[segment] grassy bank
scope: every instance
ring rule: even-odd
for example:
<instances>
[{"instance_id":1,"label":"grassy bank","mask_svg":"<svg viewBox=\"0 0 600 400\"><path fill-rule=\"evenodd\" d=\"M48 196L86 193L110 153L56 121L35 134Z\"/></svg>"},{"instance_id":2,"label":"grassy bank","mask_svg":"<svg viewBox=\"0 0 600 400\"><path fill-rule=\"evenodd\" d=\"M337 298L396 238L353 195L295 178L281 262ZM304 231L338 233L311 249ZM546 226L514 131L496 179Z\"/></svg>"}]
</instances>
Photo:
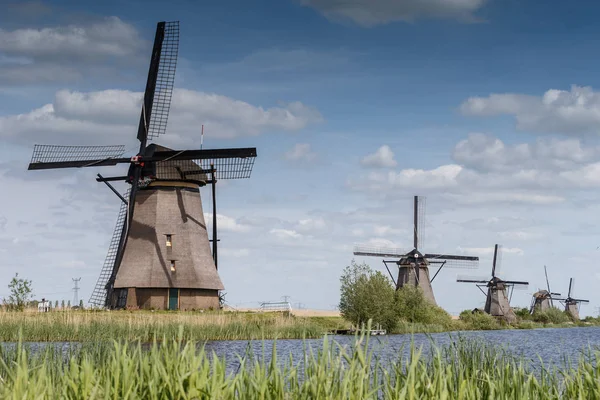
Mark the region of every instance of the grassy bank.
<instances>
[{"instance_id":1,"label":"grassy bank","mask_svg":"<svg viewBox=\"0 0 600 400\"><path fill-rule=\"evenodd\" d=\"M28 312L0 312L0 341L18 341L20 331L24 341L105 341L114 339L132 341L151 342L154 337L176 338L181 325L185 340L227 340L319 338L335 329L350 328L350 323L339 317L303 317L285 316L280 313L208 312L201 313L183 312L110 311L71 311L46 313ZM389 333L433 333L453 331L511 329L529 329L549 327L565 327L598 325L598 320L577 323L544 323L521 319L516 325L507 325L486 314L473 314L467 313L459 320L453 320L445 313L424 323L401 321Z\"/></svg>"},{"instance_id":2,"label":"grassy bank","mask_svg":"<svg viewBox=\"0 0 600 400\"><path fill-rule=\"evenodd\" d=\"M89 345L67 357L51 349L33 354L24 347L0 353L0 398L13 399L176 399L207 398L230 399L237 398L292 399L322 398L333 399L527 399L598 398L600 391L600 368L596 362L600 353L591 354L591 359L582 359L573 367L534 374L524 363L508 354L479 342L461 340L450 346L436 349L430 354L421 354L418 349L412 349L410 356L392 363L380 364L366 344L367 338L362 337L352 349L325 343L322 351L305 353L301 363L291 358L283 362L274 357L267 363L240 357L240 365L233 372L227 370L225 361L198 349L194 343L169 340L145 350L138 344L125 346L120 344Z\"/></svg>"},{"instance_id":3,"label":"grassy bank","mask_svg":"<svg viewBox=\"0 0 600 400\"><path fill-rule=\"evenodd\" d=\"M278 313L229 313L218 312L190 313L127 311L68 311L70 312L30 313L8 312L0 313L0 341L17 341L20 331L24 341L100 341L119 339L130 341L139 340L143 342L151 341L156 337L175 338L181 325L184 338L188 340L228 340L308 338L318 338L331 329L344 326L345 322L340 318L318 317L287 317Z\"/></svg>"}]
</instances>

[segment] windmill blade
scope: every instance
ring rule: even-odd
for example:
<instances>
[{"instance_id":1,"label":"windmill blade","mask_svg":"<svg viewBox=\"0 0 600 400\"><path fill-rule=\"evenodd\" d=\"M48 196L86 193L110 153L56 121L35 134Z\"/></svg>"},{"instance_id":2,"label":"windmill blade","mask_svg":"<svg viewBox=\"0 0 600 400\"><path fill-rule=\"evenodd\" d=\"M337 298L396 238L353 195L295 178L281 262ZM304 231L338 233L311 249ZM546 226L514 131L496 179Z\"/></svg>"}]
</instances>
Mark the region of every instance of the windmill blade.
<instances>
[{"instance_id":1,"label":"windmill blade","mask_svg":"<svg viewBox=\"0 0 600 400\"><path fill-rule=\"evenodd\" d=\"M488 280L482 280L464 279L457 279L457 281L455 282L471 283L487 284L488 282Z\"/></svg>"},{"instance_id":2,"label":"windmill blade","mask_svg":"<svg viewBox=\"0 0 600 400\"><path fill-rule=\"evenodd\" d=\"M127 213L127 205L121 201L121 205L113 233L105 260L101 270L100 274L90 298L88 302L98 307L103 307L107 305L107 285L113 273L116 258ZM128 190L124 197L127 197L129 193L129 188Z\"/></svg>"},{"instance_id":3,"label":"windmill blade","mask_svg":"<svg viewBox=\"0 0 600 400\"><path fill-rule=\"evenodd\" d=\"M521 281L503 281L506 286L510 286L514 289L512 290L527 290L529 286L529 282Z\"/></svg>"},{"instance_id":4,"label":"windmill blade","mask_svg":"<svg viewBox=\"0 0 600 400\"><path fill-rule=\"evenodd\" d=\"M394 248L382 247L377 247L365 245L355 245L353 253L355 255L361 256L384 257L391 257L400 258L405 256L409 252L405 249Z\"/></svg>"},{"instance_id":5,"label":"windmill blade","mask_svg":"<svg viewBox=\"0 0 600 400\"><path fill-rule=\"evenodd\" d=\"M545 276L546 280L548 293L552 293L551 289L550 288L548 276L547 271L547 267L544 265Z\"/></svg>"},{"instance_id":6,"label":"windmill blade","mask_svg":"<svg viewBox=\"0 0 600 400\"><path fill-rule=\"evenodd\" d=\"M54 169L61 168L75 168L99 166L115 165L119 163L129 163L131 159L125 158L120 158L125 152L125 145L97 146L73 146L51 145L43 145L35 144L28 170Z\"/></svg>"},{"instance_id":7,"label":"windmill blade","mask_svg":"<svg viewBox=\"0 0 600 400\"><path fill-rule=\"evenodd\" d=\"M550 301L552 307L553 305L553 301L552 294L553 294L550 288L546 265L544 265L544 269L547 286L547 290L550 295ZM561 294L556 294L559 295Z\"/></svg>"},{"instance_id":8,"label":"windmill blade","mask_svg":"<svg viewBox=\"0 0 600 400\"><path fill-rule=\"evenodd\" d=\"M217 179L242 179L250 177L257 153L256 148L229 148L231 149L183 150L179 151L175 150L161 151L157 151L153 153L148 157L143 158L147 161L155 161L157 176L166 175L171 175L179 168L185 176L190 176L204 174L209 172L213 166L216 170ZM188 161L183 164L182 161ZM178 172L177 177L181 174Z\"/></svg>"},{"instance_id":9,"label":"windmill blade","mask_svg":"<svg viewBox=\"0 0 600 400\"><path fill-rule=\"evenodd\" d=\"M571 277L570 280L568 292L567 298L571 298L572 292L574 281L573 277L572 279Z\"/></svg>"},{"instance_id":10,"label":"windmill blade","mask_svg":"<svg viewBox=\"0 0 600 400\"><path fill-rule=\"evenodd\" d=\"M425 254L424 257L430 262L439 262L437 261L445 262L445 267L451 268L475 269L479 267L479 257L465 256L454 255L440 254Z\"/></svg>"},{"instance_id":11,"label":"windmill blade","mask_svg":"<svg viewBox=\"0 0 600 400\"><path fill-rule=\"evenodd\" d=\"M589 303L589 300L581 299L570 299L573 301L581 303Z\"/></svg>"},{"instance_id":12,"label":"windmill blade","mask_svg":"<svg viewBox=\"0 0 600 400\"><path fill-rule=\"evenodd\" d=\"M178 55L180 30L178 21L166 22L164 28L164 36L162 42L155 89L152 104L152 110L148 130L148 138L153 139L165 133L169 114L173 91Z\"/></svg>"},{"instance_id":13,"label":"windmill blade","mask_svg":"<svg viewBox=\"0 0 600 400\"><path fill-rule=\"evenodd\" d=\"M165 132L167 124L174 83L179 44L179 21L167 22L158 22L156 31L144 96L137 137L140 142L140 154L144 150L148 139L152 139Z\"/></svg>"},{"instance_id":14,"label":"windmill blade","mask_svg":"<svg viewBox=\"0 0 600 400\"><path fill-rule=\"evenodd\" d=\"M499 273L501 268L501 258L502 253L501 251L502 247L501 245L495 244L494 248L494 252L492 268L492 277L496 277Z\"/></svg>"},{"instance_id":15,"label":"windmill blade","mask_svg":"<svg viewBox=\"0 0 600 400\"><path fill-rule=\"evenodd\" d=\"M422 196L415 196L415 216L414 227L415 231L414 234L414 248L416 249L425 247L425 242L426 210L426 197Z\"/></svg>"}]
</instances>

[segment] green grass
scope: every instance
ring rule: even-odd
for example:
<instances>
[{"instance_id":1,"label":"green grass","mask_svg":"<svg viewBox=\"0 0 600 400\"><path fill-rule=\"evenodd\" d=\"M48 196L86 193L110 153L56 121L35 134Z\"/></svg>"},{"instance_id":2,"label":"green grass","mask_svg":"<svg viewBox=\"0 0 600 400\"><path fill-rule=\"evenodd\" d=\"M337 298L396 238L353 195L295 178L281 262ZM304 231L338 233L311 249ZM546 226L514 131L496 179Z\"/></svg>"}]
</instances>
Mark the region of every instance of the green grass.
<instances>
[{"instance_id":1,"label":"green grass","mask_svg":"<svg viewBox=\"0 0 600 400\"><path fill-rule=\"evenodd\" d=\"M0 341L18 341L20 331L24 341L103 341L115 339L134 341L150 342L155 337L176 338L181 327L185 340L226 340L319 338L330 330L348 325L340 318L300 317L286 316L279 313L184 312L159 313L161 312L131 311L71 311L67 312L35 313L0 312Z\"/></svg>"},{"instance_id":2,"label":"green grass","mask_svg":"<svg viewBox=\"0 0 600 400\"><path fill-rule=\"evenodd\" d=\"M42 342L59 341L107 341L115 339L133 341L151 342L156 337L176 338L182 326L184 339L197 341L210 340L290 339L318 338L336 329L350 328L351 324L340 317L302 317L286 316L280 313L210 312L91 311L70 311L66 312L39 313L35 312L0 312L0 341L13 342L18 340L21 331L23 341L38 341ZM557 324L536 322L531 320L521 320L517 324L510 326L486 314L474 314L463 312L460 320L452 320L447 314L435 313L424 322L408 322L401 319L389 333L434 333L454 331L504 329L528 329L548 327L564 327L598 325L600 320L592 320L575 324L570 322Z\"/></svg>"},{"instance_id":3,"label":"green grass","mask_svg":"<svg viewBox=\"0 0 600 400\"><path fill-rule=\"evenodd\" d=\"M600 385L599 352L590 350L589 359L581 358L577 365L561 370L546 370L534 374L525 362L499 349L478 341L458 340L450 346L433 349L430 354L423 354L420 349L411 347L409 356L391 364L381 364L368 344L369 337L360 336L352 347L343 347L325 340L321 351L306 351L301 363L291 357L278 361L273 348L273 357L268 363L241 356L239 369L232 373L227 372L225 360L196 347L195 343L172 339L157 343L144 350L140 343L126 344L115 342L110 344L86 345L80 351L64 356L55 350L33 353L25 346L0 352L0 399L235 399L447 399L577 399L600 398ZM184 338L181 330L179 339Z\"/></svg>"}]
</instances>

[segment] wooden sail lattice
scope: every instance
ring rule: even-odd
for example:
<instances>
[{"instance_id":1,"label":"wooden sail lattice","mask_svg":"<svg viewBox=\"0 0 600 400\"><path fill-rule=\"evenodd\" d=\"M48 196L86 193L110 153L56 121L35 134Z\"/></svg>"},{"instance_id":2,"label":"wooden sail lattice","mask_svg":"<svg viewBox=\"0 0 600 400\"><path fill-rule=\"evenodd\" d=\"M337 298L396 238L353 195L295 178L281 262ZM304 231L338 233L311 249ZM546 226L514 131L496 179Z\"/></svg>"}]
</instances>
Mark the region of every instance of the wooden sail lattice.
<instances>
[{"instance_id":1,"label":"wooden sail lattice","mask_svg":"<svg viewBox=\"0 0 600 400\"><path fill-rule=\"evenodd\" d=\"M119 246L119 243L123 226L127 215L127 204L121 201L121 205L114 230L106 257L98 279L95 286L89 301L90 304L99 307L104 307L105 305L107 293L106 286L109 280L113 270ZM123 197L128 198L129 194L129 188Z\"/></svg>"}]
</instances>

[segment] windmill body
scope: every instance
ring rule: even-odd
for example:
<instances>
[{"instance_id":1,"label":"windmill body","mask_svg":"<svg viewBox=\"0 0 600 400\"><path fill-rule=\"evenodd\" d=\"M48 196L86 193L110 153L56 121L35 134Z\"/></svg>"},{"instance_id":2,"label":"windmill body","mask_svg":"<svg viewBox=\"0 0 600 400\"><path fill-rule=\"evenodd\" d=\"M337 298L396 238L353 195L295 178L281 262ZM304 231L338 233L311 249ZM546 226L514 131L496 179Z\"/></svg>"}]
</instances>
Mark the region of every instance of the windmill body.
<instances>
[{"instance_id":1,"label":"windmill body","mask_svg":"<svg viewBox=\"0 0 600 400\"><path fill-rule=\"evenodd\" d=\"M30 170L103 166L130 165L126 175L106 178L98 174L97 181L104 183L123 201L107 257L90 301L94 305L113 308L196 309L219 308L222 298L219 292L224 286L217 271L217 221L215 189L217 180L249 178L256 155L256 148L200 149L173 150L149 141L165 133L173 88L179 41L179 22L158 22L137 135L139 150L134 157L123 157L125 146L70 146L36 145L30 165ZM199 187L212 185L212 241L207 231ZM111 181L124 181L131 185L125 197L110 185Z\"/></svg>"},{"instance_id":2,"label":"windmill body","mask_svg":"<svg viewBox=\"0 0 600 400\"><path fill-rule=\"evenodd\" d=\"M554 300L563 300L555 296L560 296L560 293L554 293L551 291L546 266L544 266L545 276L547 285L547 289L543 289L539 290L533 294L532 299L530 310L530 314L535 314L539 312L544 312L550 310L554 305Z\"/></svg>"},{"instance_id":3,"label":"windmill body","mask_svg":"<svg viewBox=\"0 0 600 400\"><path fill-rule=\"evenodd\" d=\"M516 321L516 316L510 305L507 293L507 287L504 282L498 279L495 282L494 279L489 283L484 311L489 314L496 317L501 317L509 323L512 323Z\"/></svg>"},{"instance_id":4,"label":"windmill body","mask_svg":"<svg viewBox=\"0 0 600 400\"><path fill-rule=\"evenodd\" d=\"M589 300L583 299L574 298L573 293L574 279L570 277L570 280L567 298L564 299L565 311L570 314L573 320L578 321L580 320L579 309L580 304L585 303L589 303Z\"/></svg>"},{"instance_id":5,"label":"windmill body","mask_svg":"<svg viewBox=\"0 0 600 400\"><path fill-rule=\"evenodd\" d=\"M133 217L121 263L115 278L112 305L118 307L150 308L161 309L175 308L180 309L219 308L219 291L224 289L213 260L198 186L190 183L171 181L154 181L137 193Z\"/></svg>"},{"instance_id":6,"label":"windmill body","mask_svg":"<svg viewBox=\"0 0 600 400\"><path fill-rule=\"evenodd\" d=\"M531 310L529 311L533 314L537 312L544 312L548 310L552 307L551 302L552 297L550 293L546 290L539 290L533 294Z\"/></svg>"},{"instance_id":7,"label":"windmill body","mask_svg":"<svg viewBox=\"0 0 600 400\"><path fill-rule=\"evenodd\" d=\"M424 199L418 196L414 196L414 219L413 242L414 248L409 251L387 248L377 248L361 245L355 246L353 255L377 257L392 257L398 259L393 261L388 261L384 260L383 262L397 290L407 285L420 287L426 300L432 304L437 305L431 283L444 266L459 268L478 268L478 257L441 254L424 254L419 251L419 247L422 242L421 236L423 232L423 228L418 225L423 222L424 214ZM432 265L439 265L439 269L431 279L429 267ZM388 267L388 263L395 264L398 269L397 275L394 276Z\"/></svg>"},{"instance_id":8,"label":"windmill body","mask_svg":"<svg viewBox=\"0 0 600 400\"><path fill-rule=\"evenodd\" d=\"M512 281L500 279L496 274L496 268L499 263L500 254L499 245L495 244L492 268L492 275L491 279L457 279L457 282L475 283L481 289L481 287L487 287L486 300L484 311L492 316L504 319L507 323L512 323L518 319L510 306L510 301L508 293L508 289L517 286L526 286L529 282L519 281Z\"/></svg>"}]
</instances>

